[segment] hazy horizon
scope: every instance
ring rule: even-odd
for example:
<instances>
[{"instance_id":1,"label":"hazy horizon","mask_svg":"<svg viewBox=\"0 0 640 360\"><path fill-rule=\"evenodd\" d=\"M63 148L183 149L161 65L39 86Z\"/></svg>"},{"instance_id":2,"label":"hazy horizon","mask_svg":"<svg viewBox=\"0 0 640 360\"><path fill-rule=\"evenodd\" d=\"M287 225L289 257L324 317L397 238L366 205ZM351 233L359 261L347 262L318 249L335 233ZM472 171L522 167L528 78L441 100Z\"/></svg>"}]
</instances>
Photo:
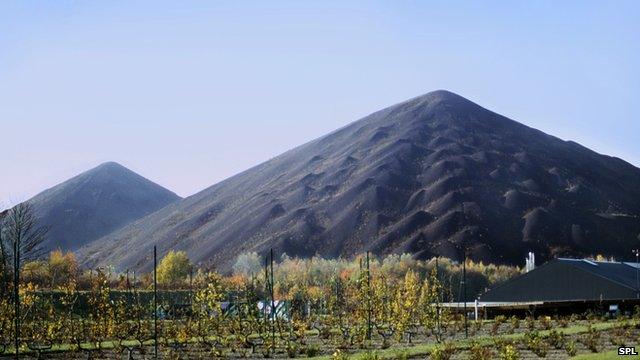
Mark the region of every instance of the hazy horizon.
<instances>
[{"instance_id":1,"label":"hazy horizon","mask_svg":"<svg viewBox=\"0 0 640 360\"><path fill-rule=\"evenodd\" d=\"M637 100L640 93L639 4L631 1L612 4L581 2L522 4L495 3L458 5L437 2L426 4L399 4L344 2L301 4L297 2L212 4L204 2L120 2L98 3L14 1L0 4L0 123L3 134L3 173L0 177L0 207L12 205L106 161L115 161L184 197L392 104L438 89L447 89L505 116L565 140L573 140L597 152L640 165L640 105Z\"/></svg>"}]
</instances>

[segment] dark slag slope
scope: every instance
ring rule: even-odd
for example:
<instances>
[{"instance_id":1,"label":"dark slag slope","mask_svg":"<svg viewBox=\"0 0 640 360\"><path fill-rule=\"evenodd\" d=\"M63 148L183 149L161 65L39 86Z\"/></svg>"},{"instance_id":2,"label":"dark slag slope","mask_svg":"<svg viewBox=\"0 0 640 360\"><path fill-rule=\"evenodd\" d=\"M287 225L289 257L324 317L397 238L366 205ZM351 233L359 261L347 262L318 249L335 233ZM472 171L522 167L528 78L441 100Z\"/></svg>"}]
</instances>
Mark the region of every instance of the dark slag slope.
<instances>
[{"instance_id":1,"label":"dark slag slope","mask_svg":"<svg viewBox=\"0 0 640 360\"><path fill-rule=\"evenodd\" d=\"M110 162L98 166L43 192L27 201L33 205L39 218L40 224L50 227L47 239L43 246L47 251L59 248L63 250L75 250L128 224L133 221L160 209L181 198L177 195L116 163Z\"/></svg>"},{"instance_id":2,"label":"dark slag slope","mask_svg":"<svg viewBox=\"0 0 640 360\"><path fill-rule=\"evenodd\" d=\"M437 255L460 258L459 244L466 243L473 259L504 263L520 263L527 251L535 251L541 259L559 255L610 254L626 257L640 230L640 169L619 159L598 154L575 143L561 140L487 110L455 94L445 91L436 91L387 108L239 174L144 218L79 251L85 265L112 264L120 269L135 268L149 269L152 245L157 243L161 254L171 249L185 250L195 263L212 262L221 269L228 269L238 254L244 251L264 252L272 246L277 253L304 256L317 254L327 257L348 256L370 250L380 254L410 252L421 258Z\"/></svg>"}]
</instances>

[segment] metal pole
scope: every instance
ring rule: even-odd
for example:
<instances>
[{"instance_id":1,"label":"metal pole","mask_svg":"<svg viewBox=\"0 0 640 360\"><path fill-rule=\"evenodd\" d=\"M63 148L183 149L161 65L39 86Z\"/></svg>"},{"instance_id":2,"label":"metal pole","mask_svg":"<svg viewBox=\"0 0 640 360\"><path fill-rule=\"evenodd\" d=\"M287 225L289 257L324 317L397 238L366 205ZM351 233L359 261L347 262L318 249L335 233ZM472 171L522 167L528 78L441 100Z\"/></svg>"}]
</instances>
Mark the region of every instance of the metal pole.
<instances>
[{"instance_id":1,"label":"metal pole","mask_svg":"<svg viewBox=\"0 0 640 360\"><path fill-rule=\"evenodd\" d=\"M633 252L635 252L636 258L636 294L637 298L640 298L640 287L639 268L639 263L640 249L637 249Z\"/></svg>"},{"instance_id":2,"label":"metal pole","mask_svg":"<svg viewBox=\"0 0 640 360\"><path fill-rule=\"evenodd\" d=\"M271 321L272 343L272 348L275 354L275 320L276 312L274 294L274 253L272 247L270 250L270 286L271 308Z\"/></svg>"},{"instance_id":3,"label":"metal pole","mask_svg":"<svg viewBox=\"0 0 640 360\"><path fill-rule=\"evenodd\" d=\"M190 306L193 306L194 298L193 281L194 267L192 266L190 266L189 283L189 300Z\"/></svg>"},{"instance_id":4,"label":"metal pole","mask_svg":"<svg viewBox=\"0 0 640 360\"><path fill-rule=\"evenodd\" d=\"M4 257L3 260L0 264L0 270L2 273L2 282L0 285L0 296L4 297L5 294L8 290L9 283L9 279L7 278L8 270L4 265L8 265L4 262L6 261ZM3 241L1 227L0 229L0 244ZM5 256L4 252L2 255Z\"/></svg>"},{"instance_id":5,"label":"metal pole","mask_svg":"<svg viewBox=\"0 0 640 360\"><path fill-rule=\"evenodd\" d=\"M465 338L468 338L468 333L467 314L467 302L466 295L467 297L466 288L466 248L463 244L463 290L464 312L464 318L465 334Z\"/></svg>"},{"instance_id":6,"label":"metal pole","mask_svg":"<svg viewBox=\"0 0 640 360\"><path fill-rule=\"evenodd\" d=\"M371 340L372 327L371 320L371 286L370 281L371 283L370 270L370 255L369 251L366 252L367 282L367 340Z\"/></svg>"},{"instance_id":7,"label":"metal pole","mask_svg":"<svg viewBox=\"0 0 640 360\"><path fill-rule=\"evenodd\" d=\"M474 301L474 320L477 321L478 321L478 301L476 298Z\"/></svg>"},{"instance_id":8,"label":"metal pole","mask_svg":"<svg viewBox=\"0 0 640 360\"><path fill-rule=\"evenodd\" d=\"M157 300L157 249L154 244L153 253L154 262L153 275L153 283L154 281L153 288L154 291L153 296L154 318L154 357L157 358L158 356L158 347L157 324L158 317Z\"/></svg>"},{"instance_id":9,"label":"metal pole","mask_svg":"<svg viewBox=\"0 0 640 360\"><path fill-rule=\"evenodd\" d=\"M440 302L442 301L441 290L441 286L440 284L439 273L438 256L436 256L435 261L435 267L436 287L437 285L436 292L437 290L436 299L436 334L437 342L439 343L441 338L441 334L440 315L441 312L440 307Z\"/></svg>"},{"instance_id":10,"label":"metal pole","mask_svg":"<svg viewBox=\"0 0 640 360\"><path fill-rule=\"evenodd\" d=\"M15 239L14 242L14 295L15 317L14 321L15 325L15 336L14 340L15 352L15 360L19 359L19 348L20 326L20 309L19 286L20 257L19 239Z\"/></svg>"},{"instance_id":11,"label":"metal pole","mask_svg":"<svg viewBox=\"0 0 640 360\"><path fill-rule=\"evenodd\" d=\"M264 266L265 288L265 297L270 296L269 273L269 257L265 255ZM266 298L263 300L259 300L263 302L263 308L262 310L265 323L265 327L269 319L269 315L270 316L267 311L267 300Z\"/></svg>"}]
</instances>

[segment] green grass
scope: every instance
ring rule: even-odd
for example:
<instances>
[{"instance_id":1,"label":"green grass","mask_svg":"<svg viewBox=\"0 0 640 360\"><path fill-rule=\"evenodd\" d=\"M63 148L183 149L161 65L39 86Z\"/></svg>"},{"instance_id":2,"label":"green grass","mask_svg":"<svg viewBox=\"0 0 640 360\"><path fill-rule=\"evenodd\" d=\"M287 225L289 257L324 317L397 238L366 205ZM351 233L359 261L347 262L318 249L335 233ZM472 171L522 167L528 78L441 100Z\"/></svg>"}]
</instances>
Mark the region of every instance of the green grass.
<instances>
[{"instance_id":1,"label":"green grass","mask_svg":"<svg viewBox=\"0 0 640 360\"><path fill-rule=\"evenodd\" d=\"M581 360L603 360L620 359L620 355L617 354L617 351L613 350L615 351L604 352L602 353L584 354L573 357L570 359Z\"/></svg>"},{"instance_id":2,"label":"green grass","mask_svg":"<svg viewBox=\"0 0 640 360\"><path fill-rule=\"evenodd\" d=\"M358 360L367 357L368 353L374 352L381 359L395 359L400 352L410 357L415 357L428 355L437 346L443 346L440 344L430 343L411 346L396 346L391 348L379 350L364 350L349 354L350 359ZM466 339L451 342L456 350L469 348L472 341L478 342L482 345L494 345L494 339L500 339L514 341L520 340L524 337L525 333L510 334L493 336L488 335L473 337ZM555 329L567 335L583 333L588 331L588 325L575 325L564 328ZM620 325L620 323L615 321L610 321L593 324L591 327L599 331L606 330ZM77 350L77 346L70 344L55 344L48 352L61 352ZM112 349L116 347L118 341L104 341L100 343L100 348L105 349ZM596 357L577 357L577 359L608 359L614 357L599 357L609 353L592 354ZM329 360L333 357L330 355L312 357L317 360ZM122 345L134 345L139 343L134 340L122 341ZM548 336L550 330L538 331L541 336ZM14 353L14 348L7 348L4 353L5 355ZM317 330L309 330L306 335L317 335ZM144 341L144 345L153 345L153 340ZM90 347L90 343L85 343L84 346ZM190 342L196 342L194 337ZM611 356L617 356L614 351ZM162 344L162 339L157 340Z\"/></svg>"},{"instance_id":3,"label":"green grass","mask_svg":"<svg viewBox=\"0 0 640 360\"><path fill-rule=\"evenodd\" d=\"M400 352L412 357L426 356L432 351L434 347L443 345L431 343L421 345L402 347L397 347L381 350L368 350L357 352L353 354L349 354L350 359L358 360L367 357L368 353L373 352L381 359L393 359ZM494 339L513 340L520 340L524 338L525 333L517 333L513 334L492 336L482 336L461 340L451 342L456 350L460 350L469 348L472 341L476 341L482 345L494 345ZM583 333L588 331L588 326L584 325L575 325L571 327L555 329L561 331L566 335ZM600 331L612 328L620 324L613 321L598 323L592 325L593 328ZM332 356L321 356L312 358L318 360L330 360ZM551 330L538 331L541 336L548 336ZM587 359L600 359L600 357L584 358ZM607 353L599 353L594 355L601 355Z\"/></svg>"}]
</instances>

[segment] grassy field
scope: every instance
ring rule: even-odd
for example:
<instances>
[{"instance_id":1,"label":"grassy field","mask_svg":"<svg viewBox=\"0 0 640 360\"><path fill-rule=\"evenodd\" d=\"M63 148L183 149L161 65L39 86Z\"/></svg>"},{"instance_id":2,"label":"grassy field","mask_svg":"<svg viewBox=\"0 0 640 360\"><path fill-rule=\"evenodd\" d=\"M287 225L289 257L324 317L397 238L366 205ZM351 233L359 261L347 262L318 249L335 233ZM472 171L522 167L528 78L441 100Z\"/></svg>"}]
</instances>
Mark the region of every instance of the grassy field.
<instances>
[{"instance_id":1,"label":"grassy field","mask_svg":"<svg viewBox=\"0 0 640 360\"><path fill-rule=\"evenodd\" d=\"M342 350L345 358L360 360L375 358L380 359L390 359L423 358L427 357L437 349L441 351L446 347L442 344L438 344L432 341L425 343L416 342L414 346L406 343L395 343L389 348L380 348L378 344L369 344L361 349ZM466 339L460 337L445 339L447 349L456 353L458 357L467 358L466 354L470 353L470 348L474 345L488 348L496 357L503 345L496 345L507 343L517 344L521 351L530 353L525 344L527 343L526 332L507 333L503 332L497 335L490 335L485 332ZM598 345L599 350L603 353L587 354L577 359L604 359L618 357L615 351L610 351L612 346L606 339L610 338L608 333L613 333L623 324L619 321L611 320L602 322L594 322L587 324L583 321L579 323L570 324L566 327L554 329L562 332L569 340L577 343L592 329L601 334L603 338ZM314 359L329 360L334 358L331 354L335 351L335 347L320 344L320 356L306 355ZM55 344L51 350L61 356L61 352L74 351L75 345ZM118 351L118 343L111 341L106 341L101 343L100 347L108 352ZM567 358L568 356L564 348L560 349L556 348L556 354L554 358ZM543 339L549 336L553 330L540 330L535 331ZM311 339L317 339L319 334L315 329L305 333ZM124 344L135 348L136 341L125 341L120 343L120 350ZM633 320L626 323L627 328L635 328ZM197 338L187 341L193 346L197 346ZM146 342L144 347L151 348L153 342ZM583 347L578 353L586 353L590 351ZM12 353L12 349L6 349L5 356ZM255 354L249 354L248 358L256 358ZM84 344L83 348L90 348L89 344ZM487 326L494 321L486 321ZM555 351L550 346L548 350ZM531 358L525 355L525 359ZM161 344L165 342L161 340Z\"/></svg>"},{"instance_id":2,"label":"grassy field","mask_svg":"<svg viewBox=\"0 0 640 360\"><path fill-rule=\"evenodd\" d=\"M605 360L620 359L620 355L617 354L617 351L611 351L607 352L591 354L584 354L573 357L572 359L579 360Z\"/></svg>"},{"instance_id":3,"label":"grassy field","mask_svg":"<svg viewBox=\"0 0 640 360\"><path fill-rule=\"evenodd\" d=\"M414 358L427 356L437 347L443 345L432 343L413 346L403 347L395 347L387 349L374 351L375 355L381 359ZM476 342L482 345L492 346L497 338L510 341L522 341L525 335L524 333L517 333L494 336L481 336L468 339L450 342L456 350L462 350L467 349L471 346L472 342ZM581 355L575 358L582 359L601 359L618 358L617 352L612 352L598 353ZM590 327L582 325L574 325L560 330L566 335L573 335L586 333ZM613 328L617 325L613 322L593 323L592 328L602 332ZM350 359L358 360L371 358L372 351L368 350L355 353L350 355ZM333 356L319 356L313 358L317 360L331 360ZM542 337L548 336L551 331L549 330L538 331Z\"/></svg>"}]
</instances>

